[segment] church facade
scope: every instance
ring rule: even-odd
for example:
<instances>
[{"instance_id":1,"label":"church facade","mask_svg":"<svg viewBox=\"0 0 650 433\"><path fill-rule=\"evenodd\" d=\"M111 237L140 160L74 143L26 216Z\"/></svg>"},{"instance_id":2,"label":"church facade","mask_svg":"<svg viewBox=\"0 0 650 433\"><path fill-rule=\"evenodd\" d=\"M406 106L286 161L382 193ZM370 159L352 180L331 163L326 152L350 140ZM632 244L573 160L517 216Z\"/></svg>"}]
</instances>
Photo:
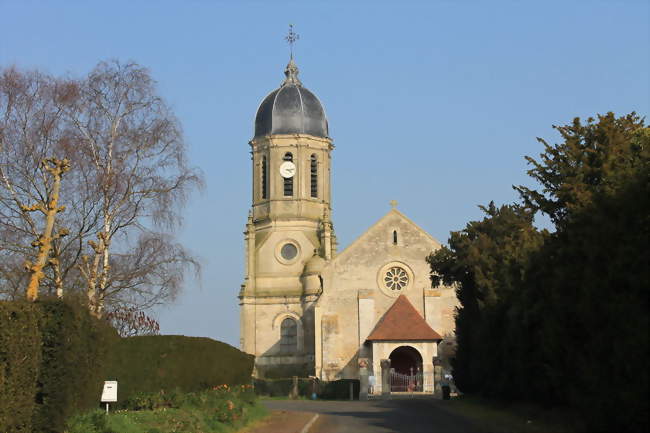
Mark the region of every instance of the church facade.
<instances>
[{"instance_id":1,"label":"church facade","mask_svg":"<svg viewBox=\"0 0 650 433\"><path fill-rule=\"evenodd\" d=\"M260 377L316 376L323 380L359 379L359 365L367 365L371 375L379 375L381 360L390 360L395 371L407 374L414 371L431 372L433 358L449 352L454 340L454 311L458 303L453 288L443 286L432 288L426 256L441 246L438 242L392 205L392 209L345 249L339 252L331 218L331 196L330 181L333 145L324 109L318 98L301 84L295 62L291 59L286 69L284 83L261 101L256 115L254 136L251 141L253 197L245 232L245 277L239 294L241 349L256 356L255 374Z\"/></svg>"}]
</instances>

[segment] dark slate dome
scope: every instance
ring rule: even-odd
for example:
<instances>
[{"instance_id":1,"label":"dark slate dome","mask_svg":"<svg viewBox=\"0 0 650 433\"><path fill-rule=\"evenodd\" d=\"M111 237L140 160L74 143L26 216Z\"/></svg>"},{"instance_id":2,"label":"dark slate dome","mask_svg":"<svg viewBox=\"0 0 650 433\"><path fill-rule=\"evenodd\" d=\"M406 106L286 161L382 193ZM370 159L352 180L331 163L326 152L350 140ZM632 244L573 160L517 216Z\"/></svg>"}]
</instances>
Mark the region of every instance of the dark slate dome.
<instances>
[{"instance_id":1,"label":"dark slate dome","mask_svg":"<svg viewBox=\"0 0 650 433\"><path fill-rule=\"evenodd\" d=\"M298 69L292 58L285 70L286 78L281 87L273 91L263 100L258 109L255 120L255 131L254 138L273 134L307 134L319 137L328 138L328 124L324 109L318 98L314 94L304 87L298 78Z\"/></svg>"}]
</instances>

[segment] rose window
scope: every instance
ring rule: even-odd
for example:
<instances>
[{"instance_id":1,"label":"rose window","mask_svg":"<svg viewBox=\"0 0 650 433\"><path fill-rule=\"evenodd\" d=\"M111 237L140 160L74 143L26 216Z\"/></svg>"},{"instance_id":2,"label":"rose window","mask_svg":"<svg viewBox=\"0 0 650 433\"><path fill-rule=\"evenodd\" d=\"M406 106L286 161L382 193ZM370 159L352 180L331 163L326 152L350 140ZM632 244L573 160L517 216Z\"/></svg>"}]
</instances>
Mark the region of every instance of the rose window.
<instances>
[{"instance_id":1,"label":"rose window","mask_svg":"<svg viewBox=\"0 0 650 433\"><path fill-rule=\"evenodd\" d=\"M387 288L396 291L402 290L408 285L409 279L407 272L403 268L399 267L390 267L384 277L384 282Z\"/></svg>"}]
</instances>

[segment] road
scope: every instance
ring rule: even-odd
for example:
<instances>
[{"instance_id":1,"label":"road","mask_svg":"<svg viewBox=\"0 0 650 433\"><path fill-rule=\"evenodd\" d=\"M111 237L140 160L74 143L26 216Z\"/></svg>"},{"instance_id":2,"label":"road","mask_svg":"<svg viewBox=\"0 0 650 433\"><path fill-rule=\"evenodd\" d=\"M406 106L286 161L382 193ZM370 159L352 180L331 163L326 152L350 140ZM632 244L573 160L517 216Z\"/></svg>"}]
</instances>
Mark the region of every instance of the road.
<instances>
[{"instance_id":1,"label":"road","mask_svg":"<svg viewBox=\"0 0 650 433\"><path fill-rule=\"evenodd\" d=\"M318 413L319 417L308 433L446 433L460 432L464 433L481 432L479 428L460 416L447 412L443 408L447 402L433 399L404 399L400 400L348 401L264 400L264 405L272 410L294 411Z\"/></svg>"}]
</instances>

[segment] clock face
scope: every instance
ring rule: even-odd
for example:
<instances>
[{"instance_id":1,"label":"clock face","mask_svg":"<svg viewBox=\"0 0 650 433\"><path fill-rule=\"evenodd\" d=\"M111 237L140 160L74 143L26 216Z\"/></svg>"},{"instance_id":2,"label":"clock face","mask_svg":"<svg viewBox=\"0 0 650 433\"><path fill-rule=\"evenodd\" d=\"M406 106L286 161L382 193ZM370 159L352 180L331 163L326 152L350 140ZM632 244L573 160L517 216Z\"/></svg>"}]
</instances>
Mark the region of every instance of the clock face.
<instances>
[{"instance_id":1,"label":"clock face","mask_svg":"<svg viewBox=\"0 0 650 433\"><path fill-rule=\"evenodd\" d=\"M285 178L290 178L294 176L296 172L296 168L294 163L290 161L284 161L280 166L280 175Z\"/></svg>"}]
</instances>

